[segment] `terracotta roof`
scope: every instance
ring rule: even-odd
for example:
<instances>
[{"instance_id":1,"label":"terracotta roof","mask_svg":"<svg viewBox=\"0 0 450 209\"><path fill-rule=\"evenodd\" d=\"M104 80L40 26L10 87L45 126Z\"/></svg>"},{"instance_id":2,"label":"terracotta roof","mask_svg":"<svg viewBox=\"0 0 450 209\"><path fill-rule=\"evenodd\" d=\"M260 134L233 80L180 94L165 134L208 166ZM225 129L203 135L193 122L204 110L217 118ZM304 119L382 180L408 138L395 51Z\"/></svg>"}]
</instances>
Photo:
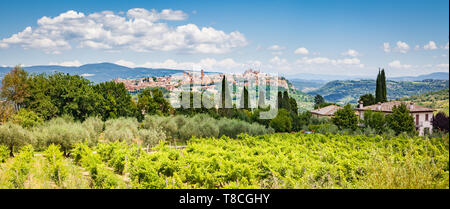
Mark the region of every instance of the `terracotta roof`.
<instances>
[{"instance_id":1,"label":"terracotta roof","mask_svg":"<svg viewBox=\"0 0 450 209\"><path fill-rule=\"evenodd\" d=\"M356 110L364 110L362 111L368 110L386 112L392 112L392 108L395 106L400 106L402 103L406 105L407 109L409 109L410 112L432 112L435 110L428 108L424 107L420 105L417 105L412 103L412 109L411 106L411 102L405 101L389 101L391 102L387 102L379 104L372 105L361 108L356 108Z\"/></svg>"},{"instance_id":2,"label":"terracotta roof","mask_svg":"<svg viewBox=\"0 0 450 209\"><path fill-rule=\"evenodd\" d=\"M340 109L342 109L342 107L335 105L330 105L328 106L314 110L311 111L312 114L314 114L326 116L333 116L336 111Z\"/></svg>"}]
</instances>

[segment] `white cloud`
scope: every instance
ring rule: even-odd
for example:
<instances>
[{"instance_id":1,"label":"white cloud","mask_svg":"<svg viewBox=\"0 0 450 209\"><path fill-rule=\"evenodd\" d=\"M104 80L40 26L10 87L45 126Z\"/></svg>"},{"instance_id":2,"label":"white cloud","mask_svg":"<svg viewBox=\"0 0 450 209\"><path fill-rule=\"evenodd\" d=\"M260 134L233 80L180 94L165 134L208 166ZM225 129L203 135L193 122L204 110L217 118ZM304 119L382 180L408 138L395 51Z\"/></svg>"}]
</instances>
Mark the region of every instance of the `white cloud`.
<instances>
[{"instance_id":1,"label":"white cloud","mask_svg":"<svg viewBox=\"0 0 450 209\"><path fill-rule=\"evenodd\" d=\"M285 48L285 47L277 45L273 45L271 46L267 49L275 51L284 50Z\"/></svg>"},{"instance_id":2,"label":"white cloud","mask_svg":"<svg viewBox=\"0 0 450 209\"><path fill-rule=\"evenodd\" d=\"M400 64L402 63L398 60L395 60L388 64L389 67L401 69L407 69L413 67L410 65L404 64Z\"/></svg>"},{"instance_id":3,"label":"white cloud","mask_svg":"<svg viewBox=\"0 0 450 209\"><path fill-rule=\"evenodd\" d=\"M349 49L349 50L343 53L342 54L342 55L347 56L355 57L360 56L360 53L355 50L351 49Z\"/></svg>"},{"instance_id":4,"label":"white cloud","mask_svg":"<svg viewBox=\"0 0 450 209\"><path fill-rule=\"evenodd\" d=\"M398 41L396 44L397 48L396 46L396 50L402 53L407 53L409 51L410 47L406 42Z\"/></svg>"},{"instance_id":5,"label":"white cloud","mask_svg":"<svg viewBox=\"0 0 450 209\"><path fill-rule=\"evenodd\" d=\"M420 46L418 45L416 45L414 49L415 50L417 51L420 50Z\"/></svg>"},{"instance_id":6,"label":"white cloud","mask_svg":"<svg viewBox=\"0 0 450 209\"><path fill-rule=\"evenodd\" d=\"M281 55L284 53L281 51L275 51L270 54L277 55Z\"/></svg>"},{"instance_id":7,"label":"white cloud","mask_svg":"<svg viewBox=\"0 0 450 209\"><path fill-rule=\"evenodd\" d=\"M336 59L331 59L324 57L318 57L312 58L304 57L301 59L299 59L295 62L298 64L309 64L307 65L316 64L323 64L340 65L356 65L362 67L364 67L363 66L358 58L352 58L340 59L334 60Z\"/></svg>"},{"instance_id":8,"label":"white cloud","mask_svg":"<svg viewBox=\"0 0 450 209\"><path fill-rule=\"evenodd\" d=\"M278 58L280 57L276 56L269 60L270 63L277 65L283 65L287 64L287 60L283 58Z\"/></svg>"},{"instance_id":9,"label":"white cloud","mask_svg":"<svg viewBox=\"0 0 450 209\"><path fill-rule=\"evenodd\" d=\"M436 50L437 48L437 46L435 42L433 41L429 41L429 43L423 46L425 47L422 47L426 50Z\"/></svg>"},{"instance_id":10,"label":"white cloud","mask_svg":"<svg viewBox=\"0 0 450 209\"><path fill-rule=\"evenodd\" d=\"M136 64L130 61L122 60L122 59L113 63L115 64L131 68L135 68L136 66Z\"/></svg>"},{"instance_id":11,"label":"white cloud","mask_svg":"<svg viewBox=\"0 0 450 209\"><path fill-rule=\"evenodd\" d=\"M441 47L442 48L448 50L449 50L449 43L448 41L446 45ZM1 44L0 46L1 48Z\"/></svg>"},{"instance_id":12,"label":"white cloud","mask_svg":"<svg viewBox=\"0 0 450 209\"><path fill-rule=\"evenodd\" d=\"M86 77L90 77L95 76L95 74L91 74L85 73L86 74L82 74L79 76Z\"/></svg>"},{"instance_id":13,"label":"white cloud","mask_svg":"<svg viewBox=\"0 0 450 209\"><path fill-rule=\"evenodd\" d=\"M83 65L77 60L73 60L75 61L66 61L58 63L59 62L50 62L49 65L56 65L70 67L77 67Z\"/></svg>"},{"instance_id":14,"label":"white cloud","mask_svg":"<svg viewBox=\"0 0 450 209\"><path fill-rule=\"evenodd\" d=\"M0 47L4 48L14 45L20 46L26 49L34 48L42 50L47 53L61 53L61 51L71 49L73 43L76 47L83 48L89 48L114 50L127 49L140 52L161 51L176 51L190 53L212 53L216 54L229 52L235 48L242 47L247 45L247 41L244 35L237 31L228 33L211 27L199 27L194 24L189 24L172 27L159 20L184 20L189 16L182 11L166 9L159 12L155 10L148 11L147 9L136 8L128 10L125 16L109 11L98 12L88 15L78 12L70 10L55 17L43 17L38 20L38 24L36 28L26 27L23 31L6 38L0 40Z\"/></svg>"},{"instance_id":15,"label":"white cloud","mask_svg":"<svg viewBox=\"0 0 450 209\"><path fill-rule=\"evenodd\" d=\"M293 52L296 54L300 54L305 55L309 54L309 52L306 48L302 47L297 49Z\"/></svg>"},{"instance_id":16,"label":"white cloud","mask_svg":"<svg viewBox=\"0 0 450 209\"><path fill-rule=\"evenodd\" d=\"M135 67L158 68L172 69L189 70L198 70L203 69L207 71L222 72L240 72L246 69L250 68L261 67L261 62L257 60L253 60L243 63L237 62L230 58L223 59L221 60L217 60L213 58L204 58L197 62L178 62L172 59L168 59L164 61L160 62L147 62L143 64L135 64L134 62L123 60L116 61L115 64L134 68Z\"/></svg>"},{"instance_id":17,"label":"white cloud","mask_svg":"<svg viewBox=\"0 0 450 209\"><path fill-rule=\"evenodd\" d=\"M436 65L436 67L441 68L447 68L448 69L449 68L449 64L448 63L446 64L440 64Z\"/></svg>"},{"instance_id":18,"label":"white cloud","mask_svg":"<svg viewBox=\"0 0 450 209\"><path fill-rule=\"evenodd\" d=\"M391 51L390 44L386 42L384 43L383 44L383 48L384 52L388 53L389 52Z\"/></svg>"}]
</instances>

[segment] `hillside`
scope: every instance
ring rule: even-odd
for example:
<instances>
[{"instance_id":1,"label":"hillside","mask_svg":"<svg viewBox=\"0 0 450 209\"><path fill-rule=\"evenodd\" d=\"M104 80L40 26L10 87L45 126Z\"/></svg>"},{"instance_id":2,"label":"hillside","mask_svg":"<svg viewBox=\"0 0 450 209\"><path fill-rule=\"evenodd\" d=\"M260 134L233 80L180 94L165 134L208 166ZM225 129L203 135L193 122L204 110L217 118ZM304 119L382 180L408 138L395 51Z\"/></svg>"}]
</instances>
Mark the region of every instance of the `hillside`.
<instances>
[{"instance_id":1,"label":"hillside","mask_svg":"<svg viewBox=\"0 0 450 209\"><path fill-rule=\"evenodd\" d=\"M72 75L81 75L93 82L96 83L112 80L119 77L122 78L136 78L156 76L164 76L184 72L184 70L161 69L143 68L131 68L110 63L100 63L96 64L90 64L84 65L77 67L53 66L39 66L23 67L27 72L36 74L45 73L50 74L48 73L59 72L68 73ZM0 80L5 74L11 70L11 68L1 67L0 70Z\"/></svg>"},{"instance_id":2,"label":"hillside","mask_svg":"<svg viewBox=\"0 0 450 209\"><path fill-rule=\"evenodd\" d=\"M424 93L424 94L417 95L413 95L408 97L403 97L399 100L406 101L413 101L413 102L426 107L432 108L436 110L435 112L443 112L449 115L449 89L447 88L448 89L444 89L437 91Z\"/></svg>"},{"instance_id":3,"label":"hillside","mask_svg":"<svg viewBox=\"0 0 450 209\"><path fill-rule=\"evenodd\" d=\"M369 93L374 94L376 86L375 80L351 80L347 81L330 81L319 89L307 93L312 95L321 94L328 102L345 103L356 103L360 96ZM416 81L397 81L387 80L387 95L389 100L402 98L402 97L426 93L432 91L436 91L449 88L449 80L433 80Z\"/></svg>"}]
</instances>

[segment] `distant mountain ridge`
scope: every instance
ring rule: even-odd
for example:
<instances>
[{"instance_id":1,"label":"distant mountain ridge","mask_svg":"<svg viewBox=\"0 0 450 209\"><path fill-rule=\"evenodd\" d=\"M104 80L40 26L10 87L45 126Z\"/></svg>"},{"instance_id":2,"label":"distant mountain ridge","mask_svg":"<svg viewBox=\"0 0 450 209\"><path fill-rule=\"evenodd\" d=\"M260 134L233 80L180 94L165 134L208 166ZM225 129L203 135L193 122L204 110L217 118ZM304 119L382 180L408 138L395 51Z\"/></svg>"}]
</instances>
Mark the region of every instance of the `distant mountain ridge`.
<instances>
[{"instance_id":1,"label":"distant mountain ridge","mask_svg":"<svg viewBox=\"0 0 450 209\"><path fill-rule=\"evenodd\" d=\"M376 83L375 80L354 80L340 81L336 80L327 83L318 89L307 93L313 96L320 93L328 102L345 103L356 103L360 96L368 93L375 94ZM394 81L389 79L387 82L387 95L389 100L402 98L402 97L434 91L449 88L449 80L441 80L427 79L420 81Z\"/></svg>"},{"instance_id":2,"label":"distant mountain ridge","mask_svg":"<svg viewBox=\"0 0 450 209\"><path fill-rule=\"evenodd\" d=\"M298 80L319 81L323 81L346 80L366 80L375 79L375 77L373 76L362 76L340 75L328 75L318 74L300 73L302 74L289 75L285 76L287 79L292 80ZM449 72L433 72L435 73L426 74L415 76L406 76L394 77L390 77L389 80L398 81L421 81L426 79L445 80L449 80Z\"/></svg>"},{"instance_id":3,"label":"distant mountain ridge","mask_svg":"<svg viewBox=\"0 0 450 209\"><path fill-rule=\"evenodd\" d=\"M40 74L43 73L51 74L49 73L59 72L68 73L72 75L79 75L83 76L93 82L98 83L112 80L119 77L122 78L128 78L130 79L135 78L150 77L155 76L157 77L175 74L185 72L185 70L180 70L157 68L158 69L150 68L145 68L141 67L135 68L131 68L111 63L98 63L94 64L88 64L77 67L71 67L52 65L33 66L27 67L23 67L23 69L30 73ZM0 80L7 73L13 68L11 67L0 67Z\"/></svg>"}]
</instances>

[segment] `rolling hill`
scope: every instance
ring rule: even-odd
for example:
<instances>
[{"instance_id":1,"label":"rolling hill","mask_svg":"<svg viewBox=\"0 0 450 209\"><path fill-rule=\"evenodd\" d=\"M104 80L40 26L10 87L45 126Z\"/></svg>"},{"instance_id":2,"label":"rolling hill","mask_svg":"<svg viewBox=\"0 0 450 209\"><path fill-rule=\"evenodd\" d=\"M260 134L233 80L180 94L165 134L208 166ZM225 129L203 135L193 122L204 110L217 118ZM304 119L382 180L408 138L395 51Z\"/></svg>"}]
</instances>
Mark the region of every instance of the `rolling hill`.
<instances>
[{"instance_id":1,"label":"rolling hill","mask_svg":"<svg viewBox=\"0 0 450 209\"><path fill-rule=\"evenodd\" d=\"M72 75L79 75L83 76L93 82L96 83L112 80L119 77L122 78L136 78L156 76L158 77L168 75L185 72L182 70L163 69L141 68L131 68L110 63L98 63L96 64L88 64L77 67L51 66L39 66L23 67L27 72L36 74L45 73L50 74L48 73L59 72L68 73ZM10 67L0 67L0 80L8 72L13 68Z\"/></svg>"},{"instance_id":2,"label":"rolling hill","mask_svg":"<svg viewBox=\"0 0 450 209\"><path fill-rule=\"evenodd\" d=\"M376 86L375 80L350 80L348 81L333 81L329 82L320 88L316 90L308 92L308 94L312 95L321 94L328 102L343 103L356 103L360 96L369 93L374 94ZM434 91L449 88L449 80L439 80L427 79L429 80L417 81L397 81L387 80L387 95L389 100L398 99L402 97Z\"/></svg>"}]
</instances>

